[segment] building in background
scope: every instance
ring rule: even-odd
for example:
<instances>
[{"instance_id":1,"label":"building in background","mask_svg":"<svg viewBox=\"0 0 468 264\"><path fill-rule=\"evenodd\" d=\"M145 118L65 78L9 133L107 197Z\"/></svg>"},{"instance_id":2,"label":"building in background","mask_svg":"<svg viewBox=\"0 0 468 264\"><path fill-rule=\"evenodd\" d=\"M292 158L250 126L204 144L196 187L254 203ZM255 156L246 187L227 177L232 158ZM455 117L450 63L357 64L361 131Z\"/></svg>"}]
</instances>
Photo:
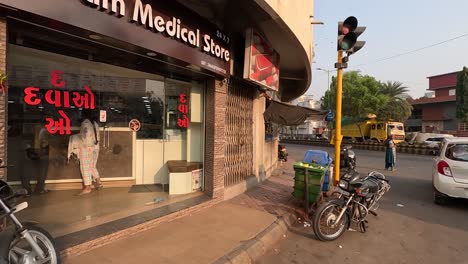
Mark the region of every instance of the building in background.
<instances>
[{"instance_id":1,"label":"building in background","mask_svg":"<svg viewBox=\"0 0 468 264\"><path fill-rule=\"evenodd\" d=\"M267 138L263 116L266 106L265 93L287 103L301 96L309 88L312 76L313 42L312 36L313 0L280 1L266 0L219 1L209 0L68 0L0 0L0 71L8 75L8 92L0 95L0 122L3 128L0 138L0 157L17 167L1 170L1 175L13 184L28 183L34 185L37 179L45 176L48 189L53 189L44 199L34 195L30 200L31 208L25 211L51 231L62 250L107 235L115 231L203 203L227 199L268 178L276 167L278 136ZM72 154L78 145L69 137L79 132L84 110L91 110L100 127L96 136L100 149L97 167L105 186L97 195L76 197L82 186L80 166Z\"/></svg>"},{"instance_id":2,"label":"building in background","mask_svg":"<svg viewBox=\"0 0 468 264\"><path fill-rule=\"evenodd\" d=\"M468 124L461 121L456 118L456 92L457 76L458 72L452 72L428 77L429 81L429 92L423 97L412 101L413 109L412 115L410 117L405 123L405 128L411 132L437 133L459 135L468 135Z\"/></svg>"},{"instance_id":3,"label":"building in background","mask_svg":"<svg viewBox=\"0 0 468 264\"><path fill-rule=\"evenodd\" d=\"M327 124L326 120L317 120L314 118L307 118L302 125L294 126L287 126L282 128L281 131L282 137L290 137L300 139L307 139L311 138L322 137L324 132L326 132ZM292 101L291 104L308 108L316 110L321 110L321 101L314 99L313 95L304 95Z\"/></svg>"}]
</instances>

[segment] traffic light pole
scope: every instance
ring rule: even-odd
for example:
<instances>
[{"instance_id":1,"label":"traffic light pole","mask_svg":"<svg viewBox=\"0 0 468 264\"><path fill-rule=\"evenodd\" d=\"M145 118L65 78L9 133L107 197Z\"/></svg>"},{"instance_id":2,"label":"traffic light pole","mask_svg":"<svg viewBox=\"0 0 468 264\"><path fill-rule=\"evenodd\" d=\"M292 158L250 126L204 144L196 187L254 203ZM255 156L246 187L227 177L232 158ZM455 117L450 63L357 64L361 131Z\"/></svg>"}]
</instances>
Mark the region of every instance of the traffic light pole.
<instances>
[{"instance_id":1,"label":"traffic light pole","mask_svg":"<svg viewBox=\"0 0 468 264\"><path fill-rule=\"evenodd\" d=\"M339 183L340 175L340 150L342 138L341 131L342 104L342 85L343 69L341 65L343 61L343 51L338 51L337 70L337 81L336 100L335 131L335 156L334 179L334 183L336 187Z\"/></svg>"},{"instance_id":2,"label":"traffic light pole","mask_svg":"<svg viewBox=\"0 0 468 264\"><path fill-rule=\"evenodd\" d=\"M358 21L356 17L350 16L342 22L338 22L338 41L337 46L338 54L337 63L334 65L337 70L336 108L336 113L335 120L336 124L335 129L335 157L334 180L335 187L339 184L340 176L340 154L342 137L341 130L342 104L342 89L343 69L347 68L347 64L350 55L355 53L363 47L366 41L357 41L358 36L362 34L365 31L366 27L358 27ZM343 52L346 52L347 57L343 58Z\"/></svg>"}]
</instances>

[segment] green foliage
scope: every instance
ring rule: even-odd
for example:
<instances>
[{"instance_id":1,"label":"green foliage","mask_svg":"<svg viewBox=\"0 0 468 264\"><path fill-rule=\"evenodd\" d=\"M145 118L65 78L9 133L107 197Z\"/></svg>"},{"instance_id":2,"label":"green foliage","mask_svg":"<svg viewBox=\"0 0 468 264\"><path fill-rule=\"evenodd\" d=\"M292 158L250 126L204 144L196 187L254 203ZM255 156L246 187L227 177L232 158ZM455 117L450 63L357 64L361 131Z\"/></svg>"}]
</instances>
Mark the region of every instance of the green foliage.
<instances>
[{"instance_id":1,"label":"green foliage","mask_svg":"<svg viewBox=\"0 0 468 264\"><path fill-rule=\"evenodd\" d=\"M403 122L408 119L412 112L412 105L406 100L394 100L390 99L387 103L378 110L377 115L378 119L383 120L393 120Z\"/></svg>"},{"instance_id":2,"label":"green foliage","mask_svg":"<svg viewBox=\"0 0 468 264\"><path fill-rule=\"evenodd\" d=\"M456 117L459 119L465 121L463 122L468 122L468 68L464 67L462 71L458 73L457 77L456 96Z\"/></svg>"},{"instance_id":3,"label":"green foliage","mask_svg":"<svg viewBox=\"0 0 468 264\"><path fill-rule=\"evenodd\" d=\"M403 99L407 98L408 88L409 87L403 86L402 82L392 81L388 81L384 83L381 83L380 92L392 98L398 98Z\"/></svg>"},{"instance_id":4,"label":"green foliage","mask_svg":"<svg viewBox=\"0 0 468 264\"><path fill-rule=\"evenodd\" d=\"M412 110L412 106L408 100L411 99L408 95L408 87L404 86L401 82L395 82L387 81L386 83L382 83L380 89L381 93L388 97L388 101L386 105L384 105L377 111L377 115L379 119L384 120L394 120L398 121L403 122L408 119L411 114Z\"/></svg>"},{"instance_id":5,"label":"green foliage","mask_svg":"<svg viewBox=\"0 0 468 264\"><path fill-rule=\"evenodd\" d=\"M0 89L2 93L2 95L5 95L5 91L7 88L6 82L7 78L7 75L5 73L1 72L0 73Z\"/></svg>"},{"instance_id":6,"label":"green foliage","mask_svg":"<svg viewBox=\"0 0 468 264\"><path fill-rule=\"evenodd\" d=\"M5 82L7 78L7 75L1 72L0 73L0 85L4 85Z\"/></svg>"},{"instance_id":7,"label":"green foliage","mask_svg":"<svg viewBox=\"0 0 468 264\"><path fill-rule=\"evenodd\" d=\"M383 120L391 120L405 121L411 115L412 107L408 100L409 96L407 94L408 88L399 82L390 82L382 83L371 76L365 75L361 75L357 72L346 72L343 76L343 80L342 115L349 117L357 122L365 118L370 114L376 114L378 119ZM322 108L335 110L336 88L336 78L333 77L330 89L325 94L322 98Z\"/></svg>"}]
</instances>

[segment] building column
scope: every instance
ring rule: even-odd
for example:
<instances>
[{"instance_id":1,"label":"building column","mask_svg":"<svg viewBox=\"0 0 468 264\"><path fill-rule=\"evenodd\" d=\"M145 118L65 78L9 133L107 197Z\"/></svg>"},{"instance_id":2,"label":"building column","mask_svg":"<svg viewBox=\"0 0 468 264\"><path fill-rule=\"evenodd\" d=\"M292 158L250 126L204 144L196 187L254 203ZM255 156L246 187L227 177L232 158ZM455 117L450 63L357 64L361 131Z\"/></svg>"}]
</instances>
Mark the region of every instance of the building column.
<instances>
[{"instance_id":1,"label":"building column","mask_svg":"<svg viewBox=\"0 0 468 264\"><path fill-rule=\"evenodd\" d=\"M266 171L264 163L265 132L265 123L263 115L265 111L266 105L266 101L264 97L258 96L261 94L257 91L256 91L253 104L253 122L254 120L253 129L253 138L254 142L253 147L253 172L259 181L262 181L267 178L266 175Z\"/></svg>"},{"instance_id":2,"label":"building column","mask_svg":"<svg viewBox=\"0 0 468 264\"><path fill-rule=\"evenodd\" d=\"M225 159L225 116L226 110L227 84L219 80L210 79L207 83L207 87L205 103L205 151L204 170L205 192L211 197L215 199L219 198L224 199Z\"/></svg>"},{"instance_id":3,"label":"building column","mask_svg":"<svg viewBox=\"0 0 468 264\"><path fill-rule=\"evenodd\" d=\"M7 146L6 137L7 139L7 123L8 119L7 112L8 108L7 97L7 90L5 86L5 91L0 91L0 158L6 162ZM6 74L6 57L7 35L7 24L5 18L0 18L0 73ZM6 169L0 169L0 178L6 175ZM6 86L6 82L3 84Z\"/></svg>"}]
</instances>

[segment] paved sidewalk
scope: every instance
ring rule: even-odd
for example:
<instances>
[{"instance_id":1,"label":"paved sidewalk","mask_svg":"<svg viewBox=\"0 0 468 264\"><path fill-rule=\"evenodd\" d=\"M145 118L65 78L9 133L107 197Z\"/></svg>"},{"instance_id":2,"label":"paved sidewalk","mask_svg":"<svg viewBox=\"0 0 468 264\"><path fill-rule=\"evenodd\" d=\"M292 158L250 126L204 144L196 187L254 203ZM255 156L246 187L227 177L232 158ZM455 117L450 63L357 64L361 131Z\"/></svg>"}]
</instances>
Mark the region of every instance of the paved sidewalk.
<instances>
[{"instance_id":1,"label":"paved sidewalk","mask_svg":"<svg viewBox=\"0 0 468 264\"><path fill-rule=\"evenodd\" d=\"M302 214L302 204L292 196L293 187L294 181L293 182L294 173L291 160L290 162L285 163L274 172L273 176L263 183L256 187L228 201L230 203L239 205L262 211L267 212L278 217L286 214L295 213Z\"/></svg>"},{"instance_id":2,"label":"paved sidewalk","mask_svg":"<svg viewBox=\"0 0 468 264\"><path fill-rule=\"evenodd\" d=\"M165 263L169 264L182 263L211 263L237 247L243 241L251 239L274 222L276 218L268 213L229 203L221 203L191 216L187 216L170 222L159 225L152 229L112 243L64 261L71 264L92 263Z\"/></svg>"},{"instance_id":3,"label":"paved sidewalk","mask_svg":"<svg viewBox=\"0 0 468 264\"><path fill-rule=\"evenodd\" d=\"M278 217L298 210L299 204L291 195L293 183L292 169L286 169L291 167L291 161L276 170L273 176L263 183L243 194L192 215L159 225L152 229L98 248L78 256L66 259L65 263L75 264L88 263L212 263L238 247L244 242L253 238L275 222Z\"/></svg>"}]
</instances>

